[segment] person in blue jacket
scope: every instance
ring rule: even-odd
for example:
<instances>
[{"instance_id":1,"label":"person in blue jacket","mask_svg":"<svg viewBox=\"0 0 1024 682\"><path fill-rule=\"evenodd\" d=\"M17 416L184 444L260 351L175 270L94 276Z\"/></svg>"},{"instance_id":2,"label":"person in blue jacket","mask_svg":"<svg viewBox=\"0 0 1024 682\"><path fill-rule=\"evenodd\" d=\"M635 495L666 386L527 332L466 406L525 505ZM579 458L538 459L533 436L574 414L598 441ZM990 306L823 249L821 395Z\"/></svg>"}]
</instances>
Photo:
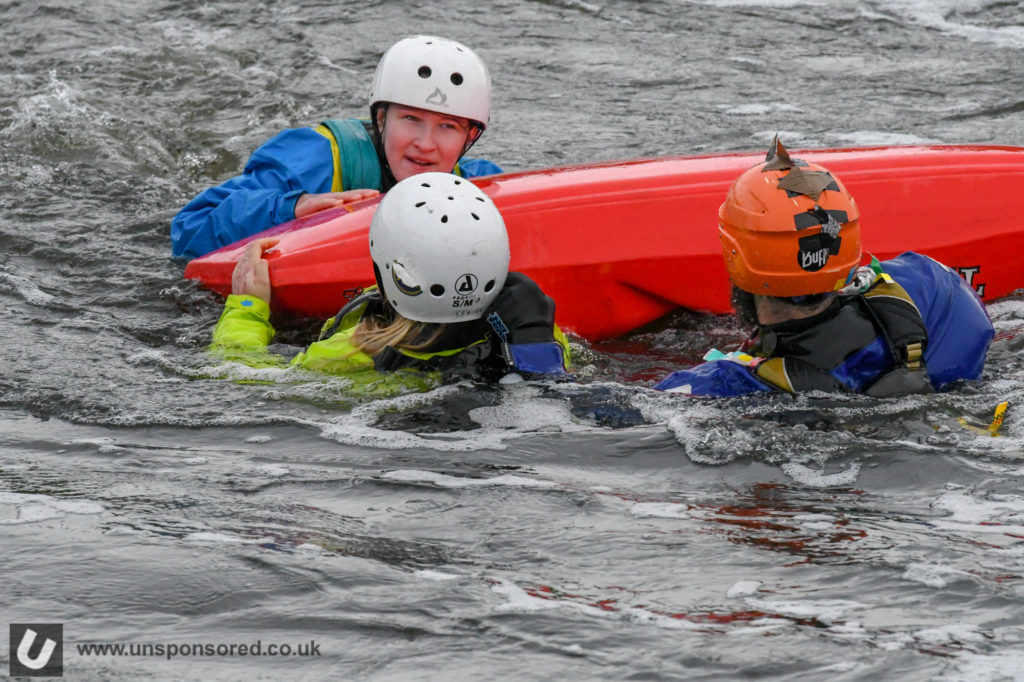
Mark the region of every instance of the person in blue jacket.
<instances>
[{"instance_id":1,"label":"person in blue jacket","mask_svg":"<svg viewBox=\"0 0 1024 682\"><path fill-rule=\"evenodd\" d=\"M792 159L776 138L765 162L745 171L731 187L719 212L719 231L725 263L733 286L733 303L739 315L757 326L749 347L732 353L708 352L704 364L672 374L653 387L663 391L722 397L764 392L845 392L887 397L946 389L955 382L980 378L994 330L983 303L958 273L926 256L908 251L893 259L859 267L862 257L858 207L839 179L821 166Z\"/></svg>"},{"instance_id":2,"label":"person in blue jacket","mask_svg":"<svg viewBox=\"0 0 1024 682\"><path fill-rule=\"evenodd\" d=\"M284 130L252 153L241 175L201 192L177 214L170 225L173 256L195 258L275 225L385 192L398 181L422 172L451 172L466 178L503 172L500 167L490 161L463 157L488 125L491 102L491 80L484 62L466 46L449 39L421 35L400 40L385 53L377 67L369 99L370 119L327 119L318 126Z\"/></svg>"},{"instance_id":3,"label":"person in blue jacket","mask_svg":"<svg viewBox=\"0 0 1024 682\"><path fill-rule=\"evenodd\" d=\"M529 277L508 270L510 255L508 237L502 217L490 198L471 182L448 173L433 172L402 180L384 196L374 215L369 232L369 243L377 284L358 295L322 326L319 338L289 362L266 351L275 333L269 320L272 289L264 253L278 242L273 237L250 241L232 276L232 291L213 335L213 349L226 357L254 366L290 366L342 376L352 381L351 392L380 396L408 390L424 390L458 378L498 382L508 376L568 378L569 343L555 324L555 303Z\"/></svg>"}]
</instances>

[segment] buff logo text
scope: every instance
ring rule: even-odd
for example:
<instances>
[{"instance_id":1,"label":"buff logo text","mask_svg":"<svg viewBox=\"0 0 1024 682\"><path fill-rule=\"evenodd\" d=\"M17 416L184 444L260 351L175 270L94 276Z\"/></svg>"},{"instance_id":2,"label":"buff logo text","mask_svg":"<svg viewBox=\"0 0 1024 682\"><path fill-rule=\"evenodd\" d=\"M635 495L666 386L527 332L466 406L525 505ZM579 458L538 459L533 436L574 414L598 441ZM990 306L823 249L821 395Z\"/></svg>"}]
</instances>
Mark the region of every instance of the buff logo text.
<instances>
[{"instance_id":1,"label":"buff logo text","mask_svg":"<svg viewBox=\"0 0 1024 682\"><path fill-rule=\"evenodd\" d=\"M800 252L801 267L806 270L818 270L826 265L829 255L829 250L825 247L812 252Z\"/></svg>"}]
</instances>

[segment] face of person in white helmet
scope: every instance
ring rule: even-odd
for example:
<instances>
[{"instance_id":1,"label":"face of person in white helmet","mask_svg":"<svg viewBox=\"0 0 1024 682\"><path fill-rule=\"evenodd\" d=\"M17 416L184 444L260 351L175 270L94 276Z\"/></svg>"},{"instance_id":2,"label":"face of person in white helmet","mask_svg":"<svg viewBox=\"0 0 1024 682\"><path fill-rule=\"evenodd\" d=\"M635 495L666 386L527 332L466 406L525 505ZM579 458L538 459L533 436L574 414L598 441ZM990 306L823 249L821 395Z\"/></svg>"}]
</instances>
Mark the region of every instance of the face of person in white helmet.
<instances>
[{"instance_id":1,"label":"face of person in white helmet","mask_svg":"<svg viewBox=\"0 0 1024 682\"><path fill-rule=\"evenodd\" d=\"M423 109L396 104L377 109L377 126L381 134L384 154L395 180L400 181L417 174L427 172L451 172L464 151L480 133L480 129L473 126L465 118L441 114Z\"/></svg>"},{"instance_id":2,"label":"face of person in white helmet","mask_svg":"<svg viewBox=\"0 0 1024 682\"><path fill-rule=\"evenodd\" d=\"M384 196L375 212L370 229L370 250L382 291L392 308L402 316L417 322L448 323L479 319L502 290L507 275L510 255L507 232L502 217L489 197L471 182L448 173L422 173L399 182Z\"/></svg>"},{"instance_id":3,"label":"face of person in white helmet","mask_svg":"<svg viewBox=\"0 0 1024 682\"><path fill-rule=\"evenodd\" d=\"M489 72L481 59L465 45L449 39L422 35L403 39L388 49L378 64L369 100L373 122L382 139L385 157L397 182L417 173L430 171L451 172L458 159L476 140L488 124L492 90Z\"/></svg>"}]
</instances>

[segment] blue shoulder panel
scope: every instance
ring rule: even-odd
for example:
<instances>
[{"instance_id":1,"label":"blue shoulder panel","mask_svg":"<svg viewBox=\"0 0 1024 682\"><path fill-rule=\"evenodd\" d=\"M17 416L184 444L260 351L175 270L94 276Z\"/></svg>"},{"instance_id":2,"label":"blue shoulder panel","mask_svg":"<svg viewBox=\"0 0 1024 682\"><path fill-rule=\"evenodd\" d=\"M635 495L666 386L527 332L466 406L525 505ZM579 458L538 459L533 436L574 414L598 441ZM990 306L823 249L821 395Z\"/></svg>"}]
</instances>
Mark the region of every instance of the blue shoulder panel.
<instances>
[{"instance_id":1,"label":"blue shoulder panel","mask_svg":"<svg viewBox=\"0 0 1024 682\"><path fill-rule=\"evenodd\" d=\"M563 351L562 347L556 342L539 342L541 343L512 344L508 346L513 364L516 370L536 374L551 374L562 375L566 374Z\"/></svg>"},{"instance_id":2,"label":"blue shoulder panel","mask_svg":"<svg viewBox=\"0 0 1024 682\"><path fill-rule=\"evenodd\" d=\"M980 378L988 349L994 335L993 327L983 303L962 277L949 268L926 256L907 251L896 258L882 263L882 269L904 288L916 304L925 322L928 334L928 342L924 357L926 367L933 386L940 390L956 380L965 379L972 380Z\"/></svg>"},{"instance_id":3,"label":"blue shoulder panel","mask_svg":"<svg viewBox=\"0 0 1024 682\"><path fill-rule=\"evenodd\" d=\"M677 371L667 377L653 387L657 390L695 395L721 397L737 396L757 392L771 392L772 388L755 377L748 366L729 360L717 360L699 365L687 370Z\"/></svg>"},{"instance_id":4,"label":"blue shoulder panel","mask_svg":"<svg viewBox=\"0 0 1024 682\"><path fill-rule=\"evenodd\" d=\"M457 168L461 170L460 176L469 178L495 174L504 172L502 168L496 164L485 159L480 159L464 157L458 163Z\"/></svg>"}]
</instances>

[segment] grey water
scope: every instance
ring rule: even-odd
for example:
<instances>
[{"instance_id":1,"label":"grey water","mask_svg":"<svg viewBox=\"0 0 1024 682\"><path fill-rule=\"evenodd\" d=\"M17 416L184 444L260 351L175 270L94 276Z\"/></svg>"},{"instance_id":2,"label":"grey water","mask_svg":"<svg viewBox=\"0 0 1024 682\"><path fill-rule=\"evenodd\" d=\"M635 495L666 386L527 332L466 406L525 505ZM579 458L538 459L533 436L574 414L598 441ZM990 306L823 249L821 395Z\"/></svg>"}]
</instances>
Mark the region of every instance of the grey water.
<instances>
[{"instance_id":1,"label":"grey water","mask_svg":"<svg viewBox=\"0 0 1024 682\"><path fill-rule=\"evenodd\" d=\"M1024 4L1019 0L725 0L422 2L6 0L0 6L0 621L63 624L63 675L75 680L514 680L795 679L1024 680L1024 298L1015 295L989 305L999 334L982 381L946 394L881 401L861 398L699 401L653 393L653 380L741 334L732 320L684 313L631 337L600 344L576 343L579 384L458 385L390 400L353 403L340 379L221 364L203 351L221 308L217 296L182 278L184 264L170 259L169 220L193 194L238 172L251 150L282 128L364 113L372 70L386 46L416 32L451 36L477 49L491 67L495 88L493 124L474 151L514 170L657 155L763 149L776 131L791 149L935 142L1024 145ZM1010 403L999 438L963 426L988 423L1001 401ZM12 653L0 636L0 669L5 675ZM84 651L84 644L122 644L133 648ZM284 336L297 343L306 329L298 322ZM273 644L292 655L265 655Z\"/></svg>"}]
</instances>

